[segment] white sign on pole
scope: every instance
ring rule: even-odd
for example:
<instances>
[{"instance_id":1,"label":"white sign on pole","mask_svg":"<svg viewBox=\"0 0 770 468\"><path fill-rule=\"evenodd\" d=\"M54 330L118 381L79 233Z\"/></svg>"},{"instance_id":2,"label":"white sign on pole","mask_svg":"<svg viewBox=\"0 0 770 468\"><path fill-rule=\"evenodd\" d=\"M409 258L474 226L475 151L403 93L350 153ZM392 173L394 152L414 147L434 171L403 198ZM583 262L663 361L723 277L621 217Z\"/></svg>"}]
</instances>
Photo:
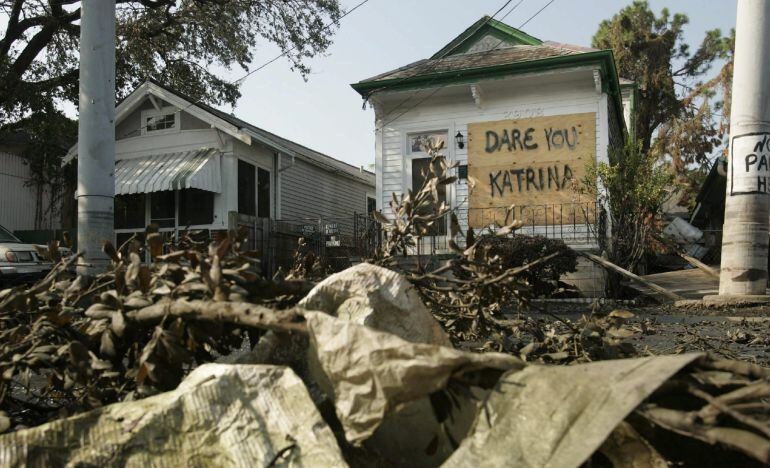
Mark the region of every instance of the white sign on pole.
<instances>
[{"instance_id":1,"label":"white sign on pole","mask_svg":"<svg viewBox=\"0 0 770 468\"><path fill-rule=\"evenodd\" d=\"M770 195L770 132L739 135L732 138L730 155L731 179L731 195L764 193Z\"/></svg>"}]
</instances>

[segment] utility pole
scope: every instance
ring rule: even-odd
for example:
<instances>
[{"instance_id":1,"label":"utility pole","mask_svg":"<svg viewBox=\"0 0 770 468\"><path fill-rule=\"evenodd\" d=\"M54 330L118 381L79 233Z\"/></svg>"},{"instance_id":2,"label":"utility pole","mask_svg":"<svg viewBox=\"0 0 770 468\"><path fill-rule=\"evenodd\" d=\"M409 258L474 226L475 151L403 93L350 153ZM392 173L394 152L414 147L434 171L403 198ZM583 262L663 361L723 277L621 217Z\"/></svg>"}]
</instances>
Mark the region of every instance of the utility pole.
<instances>
[{"instance_id":1,"label":"utility pole","mask_svg":"<svg viewBox=\"0 0 770 468\"><path fill-rule=\"evenodd\" d=\"M765 298L768 274L768 226L770 222L770 123L770 0L738 0L737 13L734 70L732 93L729 158L721 264L719 297L761 301Z\"/></svg>"},{"instance_id":2,"label":"utility pole","mask_svg":"<svg viewBox=\"0 0 770 468\"><path fill-rule=\"evenodd\" d=\"M115 82L116 0L82 0L80 48L80 68L78 150L78 184L77 193L78 215L78 249L85 252L78 265L78 274L91 276L106 270L110 261L102 251L102 242L113 241L114 233L115 97Z\"/></svg>"}]
</instances>

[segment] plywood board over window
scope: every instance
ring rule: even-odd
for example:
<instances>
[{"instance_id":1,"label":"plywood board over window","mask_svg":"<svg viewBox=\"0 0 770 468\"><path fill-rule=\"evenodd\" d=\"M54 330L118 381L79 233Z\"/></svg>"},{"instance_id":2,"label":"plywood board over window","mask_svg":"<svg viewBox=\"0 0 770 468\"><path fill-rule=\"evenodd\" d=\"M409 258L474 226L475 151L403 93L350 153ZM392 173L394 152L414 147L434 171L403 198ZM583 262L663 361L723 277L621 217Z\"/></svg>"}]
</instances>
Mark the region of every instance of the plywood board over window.
<instances>
[{"instance_id":1,"label":"plywood board over window","mask_svg":"<svg viewBox=\"0 0 770 468\"><path fill-rule=\"evenodd\" d=\"M472 123L468 125L468 175L477 182L469 198L469 224L476 229L496 222L500 225L505 218L506 207L516 205L515 216L529 224L567 224L593 222L594 200L578 192L580 183L586 175L586 166L596 162L596 113L582 113L524 119Z\"/></svg>"}]
</instances>

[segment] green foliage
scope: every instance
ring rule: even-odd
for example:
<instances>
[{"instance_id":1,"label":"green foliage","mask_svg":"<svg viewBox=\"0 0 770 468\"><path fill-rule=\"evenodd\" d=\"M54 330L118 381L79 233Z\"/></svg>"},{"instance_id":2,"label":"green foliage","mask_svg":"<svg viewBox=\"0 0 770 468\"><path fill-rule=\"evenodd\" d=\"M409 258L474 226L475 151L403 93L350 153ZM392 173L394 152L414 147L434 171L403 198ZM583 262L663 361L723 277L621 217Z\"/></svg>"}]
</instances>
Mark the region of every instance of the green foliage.
<instances>
[{"instance_id":1,"label":"green foliage","mask_svg":"<svg viewBox=\"0 0 770 468\"><path fill-rule=\"evenodd\" d=\"M651 241L651 235L656 228L656 222L662 207L672 194L673 176L668 167L658 163L657 159L648 151L643 150L641 143L628 140L624 147L609 149L609 163L600 163L595 166L588 166L586 176L583 181L584 190L596 196L598 201L607 207L607 217L611 230L611 236L605 236L600 222L597 237L603 250L607 253L609 261L629 270L634 270L641 260ZM610 294L618 293L617 277L610 280Z\"/></svg>"},{"instance_id":2,"label":"green foliage","mask_svg":"<svg viewBox=\"0 0 770 468\"><path fill-rule=\"evenodd\" d=\"M635 136L641 143L643 152L652 149L653 154L660 158L667 156L673 160L673 168L680 174L692 163L706 164L708 155L722 144L726 126L715 118L729 98L729 84L731 77L734 33L729 37L723 37L719 29L707 31L699 47L694 52L684 41L684 28L688 22L687 15L671 14L665 7L657 17L645 1L635 1L610 19L603 21L593 39L593 47L612 50L621 76L635 81L638 86L638 101L636 105ZM701 81L719 59L727 62L717 76L703 83Z\"/></svg>"},{"instance_id":3,"label":"green foliage","mask_svg":"<svg viewBox=\"0 0 770 468\"><path fill-rule=\"evenodd\" d=\"M277 2L258 0L117 0L116 89L119 99L147 77L152 77L196 99L212 104L235 103L239 96L239 82L231 83L209 71L215 66L248 70L258 46L272 42L286 55L291 67L305 76L309 71L306 60L326 51L331 43L332 29L326 24L335 24L342 14L338 0L289 0ZM62 100L78 102L79 43L81 7L79 1L0 0L0 6L8 15L8 22L0 41L0 76L4 85L0 93L0 124Z\"/></svg>"}]
</instances>

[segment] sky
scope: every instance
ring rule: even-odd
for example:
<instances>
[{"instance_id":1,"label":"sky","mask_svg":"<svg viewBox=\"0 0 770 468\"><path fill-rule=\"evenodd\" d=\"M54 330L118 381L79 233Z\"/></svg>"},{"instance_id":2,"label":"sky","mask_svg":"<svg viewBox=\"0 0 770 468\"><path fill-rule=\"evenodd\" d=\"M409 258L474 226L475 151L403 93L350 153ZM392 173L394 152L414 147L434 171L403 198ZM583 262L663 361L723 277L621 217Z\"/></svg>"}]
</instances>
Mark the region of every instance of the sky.
<instances>
[{"instance_id":1,"label":"sky","mask_svg":"<svg viewBox=\"0 0 770 468\"><path fill-rule=\"evenodd\" d=\"M305 82L297 72L290 71L287 60L282 58L249 77L241 87L242 96L234 110L229 106L221 108L253 124L348 163L374 169L374 111L362 108L363 100L349 84L430 56L485 14L493 15L506 0L370 0L343 20L327 53L308 61L313 70ZM525 32L540 39L588 46L601 20L610 18L631 0L555 0L522 28ZM685 30L685 39L694 50L701 41L706 30L720 28L724 35L735 26L736 0L654 0L649 3L657 15L664 6L672 12L685 13L691 21ZM503 21L517 28L547 4L549 0L524 0ZM280 54L278 48L267 44L256 54L252 69ZM219 71L232 80L243 76L243 70ZM348 10L361 0L342 0ZM514 0L508 8L514 7L519 0Z\"/></svg>"}]
</instances>

